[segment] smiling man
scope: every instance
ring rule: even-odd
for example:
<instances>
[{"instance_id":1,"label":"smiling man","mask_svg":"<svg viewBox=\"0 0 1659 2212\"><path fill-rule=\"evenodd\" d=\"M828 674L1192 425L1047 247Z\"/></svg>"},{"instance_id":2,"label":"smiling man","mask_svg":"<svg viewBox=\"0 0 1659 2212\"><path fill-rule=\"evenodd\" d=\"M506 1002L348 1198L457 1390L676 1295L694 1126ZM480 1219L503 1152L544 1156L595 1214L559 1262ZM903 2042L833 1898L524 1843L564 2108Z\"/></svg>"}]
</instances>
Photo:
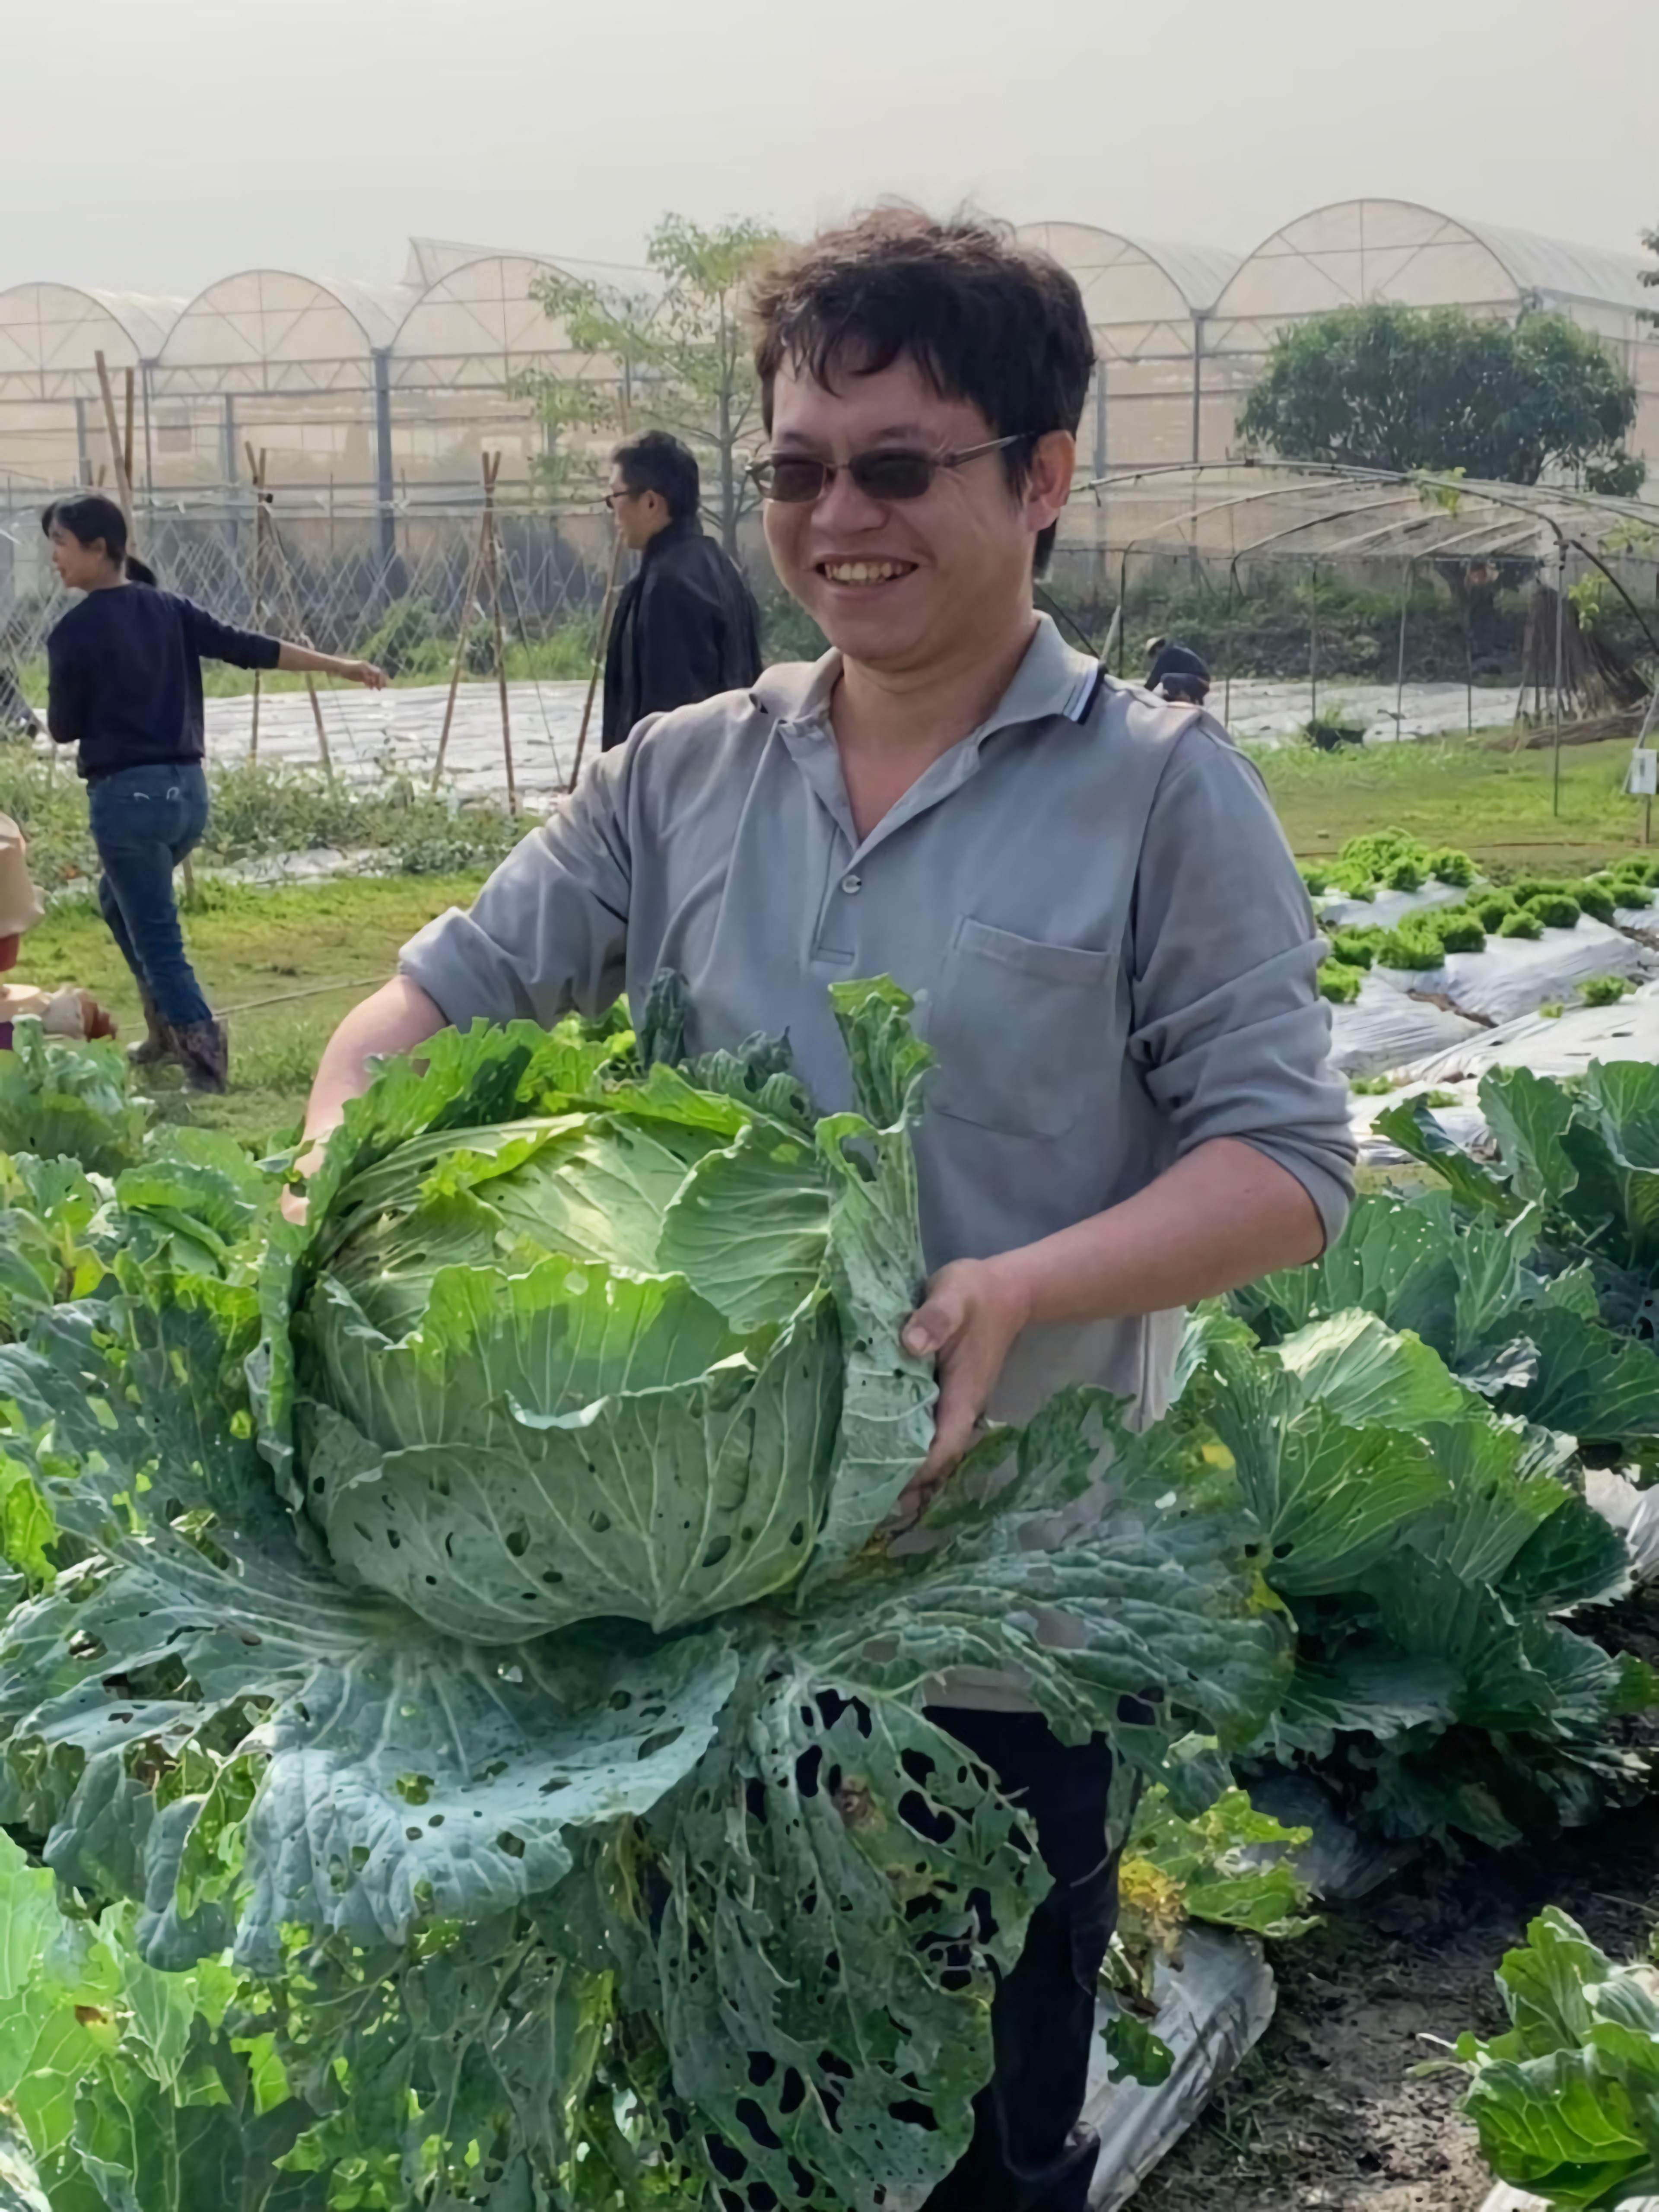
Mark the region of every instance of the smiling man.
<instances>
[{"instance_id":1,"label":"smiling man","mask_svg":"<svg viewBox=\"0 0 1659 2212\"><path fill-rule=\"evenodd\" d=\"M890 974L912 993L937 1061L916 1153L930 1277L906 1340L939 1370L935 1449L907 1500L911 1511L949 1474L983 1414L1023 1419L1066 1382L1103 1383L1153 1417L1165 1402L1183 1306L1317 1253L1345 1218L1353 1154L1315 975L1320 951L1305 895L1256 774L1206 714L1115 684L1034 611L1032 585L1069 492L1093 343L1073 280L986 225L884 212L792 254L757 289L757 351L771 450L757 469L775 565L833 645L816 665L771 670L750 689L643 721L489 879L470 913L444 915L405 947L398 977L347 1018L323 1057L307 1129L320 1138L368 1080L370 1055L410 1050L445 1024L599 1011L625 988L636 1006L663 966L689 979L697 1051L785 1030L821 1111L851 1104L826 987L848 976ZM994 2007L994 2077L976 2101L971 2150L931 2200L936 2212L1082 2212L1097 2147L1079 2124L1093 2033L1095 1980L1115 1911L1105 1744L1062 1747L1010 1681L951 1677L930 1709L1025 1805L1054 1881Z\"/></svg>"}]
</instances>

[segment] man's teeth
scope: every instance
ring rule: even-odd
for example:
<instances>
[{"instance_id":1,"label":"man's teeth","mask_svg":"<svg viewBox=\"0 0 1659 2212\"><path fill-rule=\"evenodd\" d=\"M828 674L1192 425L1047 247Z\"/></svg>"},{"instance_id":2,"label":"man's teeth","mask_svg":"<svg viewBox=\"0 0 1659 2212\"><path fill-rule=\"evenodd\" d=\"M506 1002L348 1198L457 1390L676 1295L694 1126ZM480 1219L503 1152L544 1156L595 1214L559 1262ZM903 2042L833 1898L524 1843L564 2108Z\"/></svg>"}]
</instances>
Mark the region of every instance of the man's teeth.
<instances>
[{"instance_id":1,"label":"man's teeth","mask_svg":"<svg viewBox=\"0 0 1659 2212\"><path fill-rule=\"evenodd\" d=\"M908 572L908 564L888 562L825 562L824 574L832 581L850 584L871 584L894 580Z\"/></svg>"}]
</instances>

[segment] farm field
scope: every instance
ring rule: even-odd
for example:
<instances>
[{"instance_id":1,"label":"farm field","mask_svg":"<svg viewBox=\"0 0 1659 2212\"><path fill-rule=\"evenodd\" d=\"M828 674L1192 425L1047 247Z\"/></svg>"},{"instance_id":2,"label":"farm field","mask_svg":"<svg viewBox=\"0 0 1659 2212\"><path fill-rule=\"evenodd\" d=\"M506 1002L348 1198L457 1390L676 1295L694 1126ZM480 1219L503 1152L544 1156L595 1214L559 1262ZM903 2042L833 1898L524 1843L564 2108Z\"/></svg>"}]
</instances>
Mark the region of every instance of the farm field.
<instances>
[{"instance_id":1,"label":"farm field","mask_svg":"<svg viewBox=\"0 0 1659 2212\"><path fill-rule=\"evenodd\" d=\"M1465 1838L1449 1855L1427 1845L1361 1903L1327 1908L1313 1931L1266 1946L1278 1979L1278 2011L1263 2040L1134 2199L1152 2212L1477 2212L1492 2184L1471 2122L1458 2110L1467 2083L1462 2070L1419 2071L1469 2028L1490 2036L1504 2026L1492 1978L1498 1960L1545 1905L1562 1907L1614 1957L1639 1956L1659 1913L1659 1802L1650 1798L1543 1840L1495 1850ZM228 1133L258 1157L292 1143L318 1054L343 1012L390 973L400 943L444 907L467 902L486 872L478 864L256 887L204 871L185 930L204 988L231 1023L233 1092L224 1100L186 1100L170 1070L149 1083L158 1118ZM1551 756L1455 741L1326 755L1286 750L1256 756L1297 858L1329 859L1347 837L1394 826L1433 846L1460 846L1492 875L1594 868L1638 846L1640 810L1620 792L1627 743L1571 748L1562 755L1559 816L1553 811ZM73 793L57 790L42 816L70 887L27 944L31 977L87 984L112 1007L127 1038L140 1028L137 997L93 902L75 881ZM370 864L391 863L404 836L380 800L343 801L300 779L269 789L295 839L319 828L343 849L361 836ZM1659 1607L1627 1600L1595 1631L1607 1649L1659 1660ZM263 788L254 781L234 788L240 844L270 854L272 840L249 825ZM480 814L455 850L483 849L507 834ZM1648 1714L1628 1723L1625 1744L1648 1752L1659 1739Z\"/></svg>"}]
</instances>

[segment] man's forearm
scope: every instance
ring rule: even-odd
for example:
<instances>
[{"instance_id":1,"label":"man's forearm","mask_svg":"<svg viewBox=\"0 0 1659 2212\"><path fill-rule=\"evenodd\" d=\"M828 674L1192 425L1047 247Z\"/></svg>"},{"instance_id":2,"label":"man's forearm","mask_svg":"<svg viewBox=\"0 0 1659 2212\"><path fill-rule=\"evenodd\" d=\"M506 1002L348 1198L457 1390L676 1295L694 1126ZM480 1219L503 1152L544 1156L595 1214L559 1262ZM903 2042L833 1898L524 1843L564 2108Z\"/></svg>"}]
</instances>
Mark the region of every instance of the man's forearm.
<instances>
[{"instance_id":1,"label":"man's forearm","mask_svg":"<svg viewBox=\"0 0 1659 2212\"><path fill-rule=\"evenodd\" d=\"M366 1091L372 1076L371 1060L405 1054L447 1026L445 1017L434 1000L411 981L399 975L345 1016L322 1054L308 1103L302 1141L307 1149L319 1144L340 1124L346 1103Z\"/></svg>"},{"instance_id":2,"label":"man's forearm","mask_svg":"<svg viewBox=\"0 0 1659 2212\"><path fill-rule=\"evenodd\" d=\"M1322 1249L1324 1229L1312 1198L1290 1172L1243 1140L1219 1138L1196 1148L1142 1191L1108 1211L993 1261L1031 1324L1089 1321L1152 1313L1190 1305L1274 1271L1312 1260Z\"/></svg>"}]
</instances>

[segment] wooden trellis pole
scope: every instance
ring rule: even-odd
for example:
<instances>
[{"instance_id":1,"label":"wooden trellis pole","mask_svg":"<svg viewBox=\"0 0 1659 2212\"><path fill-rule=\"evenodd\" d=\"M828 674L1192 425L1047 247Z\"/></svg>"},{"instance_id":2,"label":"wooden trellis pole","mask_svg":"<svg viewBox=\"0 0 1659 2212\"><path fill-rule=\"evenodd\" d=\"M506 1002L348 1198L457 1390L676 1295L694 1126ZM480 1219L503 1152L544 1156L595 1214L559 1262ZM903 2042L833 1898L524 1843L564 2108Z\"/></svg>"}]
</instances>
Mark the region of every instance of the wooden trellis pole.
<instances>
[{"instance_id":1,"label":"wooden trellis pole","mask_svg":"<svg viewBox=\"0 0 1659 2212\"><path fill-rule=\"evenodd\" d=\"M510 815L517 818L519 804L513 746L500 584L501 552L494 500L503 455L499 452L481 456L484 503L479 534L463 597L456 647L444 718L429 788L436 792L445 764L464 661L475 592L487 592L501 723L504 761Z\"/></svg>"},{"instance_id":2,"label":"wooden trellis pole","mask_svg":"<svg viewBox=\"0 0 1659 2212\"><path fill-rule=\"evenodd\" d=\"M256 454L251 442L244 443L255 500L255 527L250 556L249 586L252 629L260 629L264 612L263 592L266 526L265 480L267 457L264 448ZM258 759L262 699L262 672L254 669L249 757L251 763Z\"/></svg>"}]
</instances>

